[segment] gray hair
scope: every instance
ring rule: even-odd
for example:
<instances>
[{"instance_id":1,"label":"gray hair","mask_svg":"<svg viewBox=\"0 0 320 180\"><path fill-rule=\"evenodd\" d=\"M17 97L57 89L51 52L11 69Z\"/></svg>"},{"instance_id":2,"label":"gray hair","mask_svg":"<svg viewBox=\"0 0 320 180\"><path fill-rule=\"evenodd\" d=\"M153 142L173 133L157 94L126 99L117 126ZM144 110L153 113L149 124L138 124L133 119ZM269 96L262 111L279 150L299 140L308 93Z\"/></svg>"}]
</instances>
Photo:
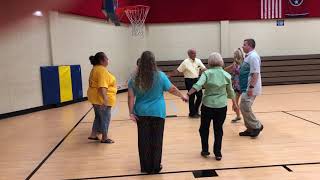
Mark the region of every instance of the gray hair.
<instances>
[{"instance_id":1,"label":"gray hair","mask_svg":"<svg viewBox=\"0 0 320 180\"><path fill-rule=\"evenodd\" d=\"M212 52L209 56L208 61L208 66L211 67L222 67L224 66L224 62L222 57L219 53L215 52L213 54Z\"/></svg>"},{"instance_id":2,"label":"gray hair","mask_svg":"<svg viewBox=\"0 0 320 180\"><path fill-rule=\"evenodd\" d=\"M193 49L188 49L187 53L190 54L192 52L196 52L196 50L192 48Z\"/></svg>"}]
</instances>

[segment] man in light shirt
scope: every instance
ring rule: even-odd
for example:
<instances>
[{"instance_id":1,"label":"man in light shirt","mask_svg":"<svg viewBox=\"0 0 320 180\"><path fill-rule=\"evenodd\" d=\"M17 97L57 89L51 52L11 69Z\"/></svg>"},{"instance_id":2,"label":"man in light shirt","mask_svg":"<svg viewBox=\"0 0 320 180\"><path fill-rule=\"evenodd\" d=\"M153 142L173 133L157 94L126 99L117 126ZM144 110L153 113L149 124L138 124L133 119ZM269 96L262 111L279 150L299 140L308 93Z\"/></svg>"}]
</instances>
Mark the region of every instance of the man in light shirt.
<instances>
[{"instance_id":1,"label":"man in light shirt","mask_svg":"<svg viewBox=\"0 0 320 180\"><path fill-rule=\"evenodd\" d=\"M173 76L174 76L180 73L183 73L185 80L185 85L187 90L189 91L192 87L198 80L200 74L200 70L205 72L206 68L200 59L196 58L196 50L194 49L190 49L189 48L188 53L189 58L185 59L179 66L179 67L170 74L168 75ZM189 96L189 117L194 118L198 118L200 117L199 112L199 108L201 104L202 98L202 90L201 90Z\"/></svg>"},{"instance_id":2,"label":"man in light shirt","mask_svg":"<svg viewBox=\"0 0 320 180\"><path fill-rule=\"evenodd\" d=\"M244 136L257 137L263 129L263 126L259 120L257 119L252 110L252 106L257 96L261 95L262 90L261 73L261 60L259 54L255 50L256 42L252 39L244 39L243 49L246 54L244 61L240 69L240 85L242 93L240 105L240 109L244 118L245 125L247 129L243 132L238 133L240 136Z\"/></svg>"}]
</instances>

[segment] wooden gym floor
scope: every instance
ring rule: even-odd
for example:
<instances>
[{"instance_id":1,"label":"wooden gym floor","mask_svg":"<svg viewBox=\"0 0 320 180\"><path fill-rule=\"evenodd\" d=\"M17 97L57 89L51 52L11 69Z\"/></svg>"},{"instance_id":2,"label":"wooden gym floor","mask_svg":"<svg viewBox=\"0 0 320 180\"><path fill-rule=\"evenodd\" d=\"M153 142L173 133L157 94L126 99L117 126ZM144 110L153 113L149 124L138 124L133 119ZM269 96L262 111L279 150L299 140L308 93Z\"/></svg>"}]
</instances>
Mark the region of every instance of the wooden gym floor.
<instances>
[{"instance_id":1,"label":"wooden gym floor","mask_svg":"<svg viewBox=\"0 0 320 180\"><path fill-rule=\"evenodd\" d=\"M194 172L198 170L209 170L219 176L200 179L228 180L254 180L277 179L285 180L302 179L319 179L320 173L320 84L310 84L306 85L274 86L264 87L264 94L257 98L253 109L266 127L257 139L238 137L238 132L244 130L243 121L234 124L229 121L235 116L230 110L224 126L223 155L222 161L218 162L212 157L205 159L200 156L200 140L198 132L199 124L199 119L187 119L188 106L172 95L166 95L167 109L167 114L174 116L166 119L163 152L163 169L161 174L155 175L144 175L140 173L137 145L137 138L136 125L127 118L128 114L126 98L126 93L119 94L117 106L113 109L112 120L109 133L111 138L115 140L115 144L109 145L87 140L91 128L94 115L89 103L85 102L17 117L0 120L0 179L82 179L105 179L124 180L128 179L139 180L195 179Z\"/></svg>"}]
</instances>

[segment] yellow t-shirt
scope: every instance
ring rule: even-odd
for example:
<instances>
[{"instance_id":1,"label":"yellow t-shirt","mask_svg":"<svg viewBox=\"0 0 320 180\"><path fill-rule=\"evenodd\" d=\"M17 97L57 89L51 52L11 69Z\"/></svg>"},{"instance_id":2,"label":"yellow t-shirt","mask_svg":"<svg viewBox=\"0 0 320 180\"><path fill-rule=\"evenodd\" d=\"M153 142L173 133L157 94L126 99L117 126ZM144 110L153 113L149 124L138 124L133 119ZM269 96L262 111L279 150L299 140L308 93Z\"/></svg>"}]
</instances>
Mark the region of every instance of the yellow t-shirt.
<instances>
[{"instance_id":1,"label":"yellow t-shirt","mask_svg":"<svg viewBox=\"0 0 320 180\"><path fill-rule=\"evenodd\" d=\"M99 105L103 105L104 103L103 98L99 92L98 89L103 87L107 89L108 106L114 106L116 102L116 92L117 94L116 78L104 67L100 65L95 65L91 71L89 79L89 87L87 92L88 100L93 104Z\"/></svg>"}]
</instances>

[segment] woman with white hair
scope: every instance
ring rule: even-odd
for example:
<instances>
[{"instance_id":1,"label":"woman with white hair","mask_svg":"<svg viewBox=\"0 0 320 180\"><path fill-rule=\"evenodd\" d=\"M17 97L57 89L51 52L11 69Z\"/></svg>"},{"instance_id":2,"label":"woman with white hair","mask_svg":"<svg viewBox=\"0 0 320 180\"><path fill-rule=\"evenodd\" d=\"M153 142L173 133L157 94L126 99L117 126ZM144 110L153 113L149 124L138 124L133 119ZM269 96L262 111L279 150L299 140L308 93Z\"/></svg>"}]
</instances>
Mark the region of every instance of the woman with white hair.
<instances>
[{"instance_id":1,"label":"woman with white hair","mask_svg":"<svg viewBox=\"0 0 320 180\"><path fill-rule=\"evenodd\" d=\"M236 102L235 98L235 94L232 86L231 75L223 70L224 63L223 59L219 53L211 53L208 59L208 63L209 69L202 73L201 77L196 84L194 84L192 89L187 93L189 96L205 87L205 90L201 110L201 123L199 131L201 136L202 150L201 154L204 158L210 155L208 147L208 143L209 131L211 121L213 121L214 135L214 152L216 160L221 160L222 158L221 150L223 131L223 125L226 117L227 109L227 100L228 98L232 99L233 105L233 110L235 111L239 109Z\"/></svg>"}]
</instances>

